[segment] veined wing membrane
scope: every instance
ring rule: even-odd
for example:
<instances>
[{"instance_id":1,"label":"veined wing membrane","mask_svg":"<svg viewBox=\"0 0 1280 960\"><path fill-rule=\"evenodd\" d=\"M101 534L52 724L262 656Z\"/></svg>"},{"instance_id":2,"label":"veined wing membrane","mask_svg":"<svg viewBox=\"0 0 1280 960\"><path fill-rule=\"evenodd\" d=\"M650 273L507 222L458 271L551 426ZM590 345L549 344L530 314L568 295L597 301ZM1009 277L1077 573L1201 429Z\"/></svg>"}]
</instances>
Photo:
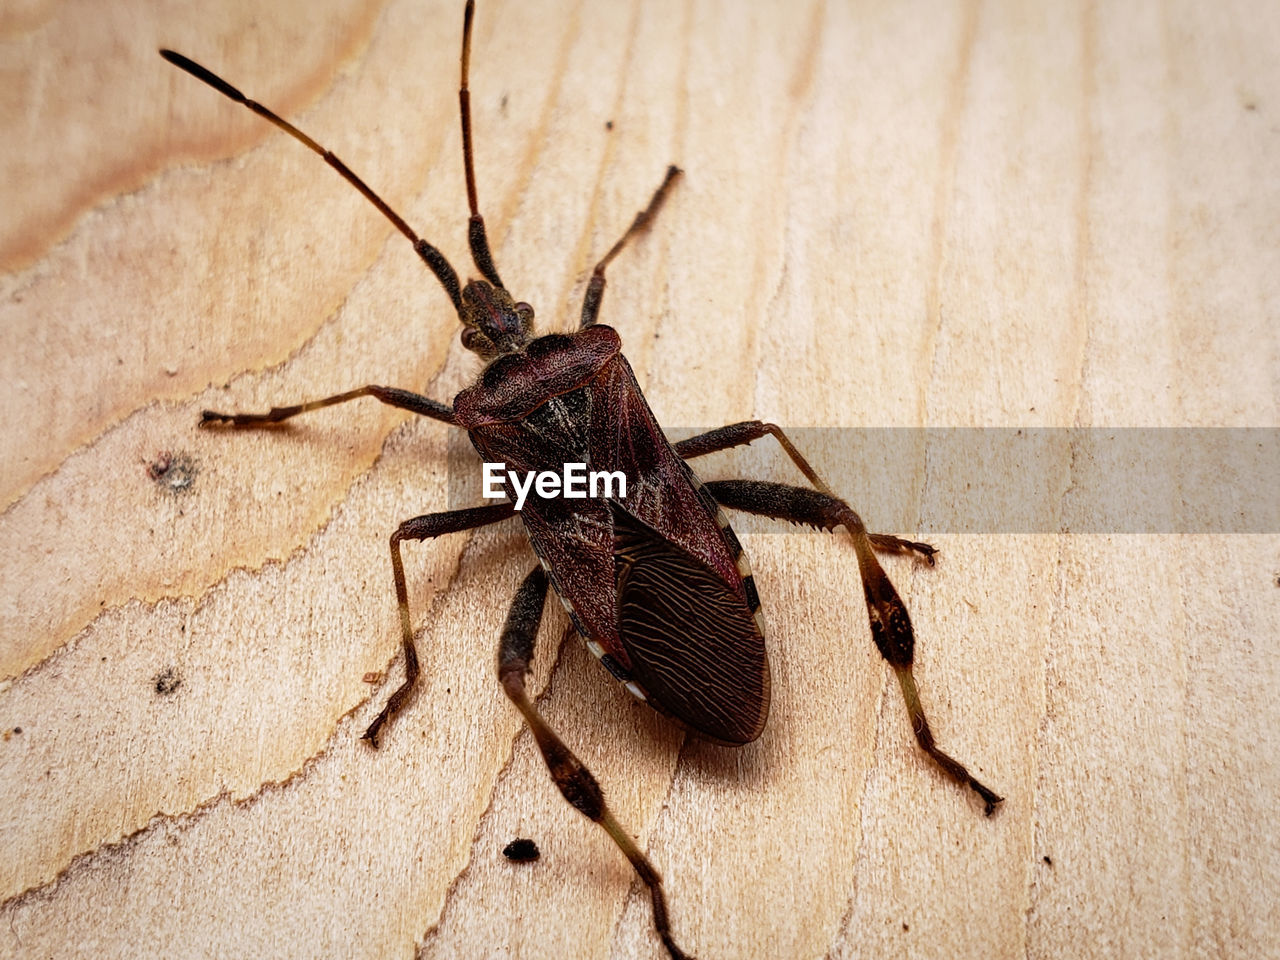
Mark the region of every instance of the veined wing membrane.
<instances>
[{"instance_id":1,"label":"veined wing membrane","mask_svg":"<svg viewBox=\"0 0 1280 960\"><path fill-rule=\"evenodd\" d=\"M658 707L709 738L732 744L750 743L762 733L769 710L770 678L764 642L747 601L729 587L708 567L614 502L613 509L615 543L614 554L620 637L632 664L632 675Z\"/></svg>"}]
</instances>

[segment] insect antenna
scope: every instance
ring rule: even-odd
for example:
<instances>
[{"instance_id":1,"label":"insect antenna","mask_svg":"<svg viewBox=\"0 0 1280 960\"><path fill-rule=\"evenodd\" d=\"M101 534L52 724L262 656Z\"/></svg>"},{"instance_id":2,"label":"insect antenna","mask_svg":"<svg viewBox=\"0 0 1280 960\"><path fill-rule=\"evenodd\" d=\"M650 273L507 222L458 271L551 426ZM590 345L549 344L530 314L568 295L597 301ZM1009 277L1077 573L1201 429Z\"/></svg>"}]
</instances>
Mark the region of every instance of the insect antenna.
<instances>
[{"instance_id":1,"label":"insect antenna","mask_svg":"<svg viewBox=\"0 0 1280 960\"><path fill-rule=\"evenodd\" d=\"M469 229L469 243L474 263L485 278L494 286L505 289L494 264L488 241L483 218L479 213L474 166L469 88L468 84L472 28L475 7L474 0L468 0L465 8L459 97L463 144L465 175L470 214Z\"/></svg>"},{"instance_id":2,"label":"insect antenna","mask_svg":"<svg viewBox=\"0 0 1280 960\"><path fill-rule=\"evenodd\" d=\"M415 250L439 280L461 317L462 307L459 282L456 272L437 248L417 235L399 215L341 160L302 131L266 107L247 97L239 90L203 66L172 50L162 49L158 52L164 59L270 122L318 155L378 209L413 245ZM468 158L468 179L474 213L474 189L470 184L470 162ZM476 214L472 219L472 234L476 233L475 223L479 218ZM484 236L482 220L478 231L483 242ZM467 57L464 50L464 76Z\"/></svg>"}]
</instances>

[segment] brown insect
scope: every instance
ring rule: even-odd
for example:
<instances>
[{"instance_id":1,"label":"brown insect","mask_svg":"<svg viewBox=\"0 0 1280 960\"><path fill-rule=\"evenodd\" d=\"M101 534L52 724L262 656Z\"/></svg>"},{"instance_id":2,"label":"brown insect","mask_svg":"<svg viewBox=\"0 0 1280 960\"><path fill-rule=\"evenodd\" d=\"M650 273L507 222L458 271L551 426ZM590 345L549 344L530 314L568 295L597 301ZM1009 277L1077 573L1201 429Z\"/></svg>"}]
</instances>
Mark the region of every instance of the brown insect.
<instances>
[{"instance_id":1,"label":"brown insect","mask_svg":"<svg viewBox=\"0 0 1280 960\"><path fill-rule=\"evenodd\" d=\"M607 267L631 240L647 230L681 173L671 165L649 203L591 272L577 333L534 335L534 309L510 296L496 269L476 196L468 83L474 0L467 1L464 18L459 96L468 202L470 252L481 277L462 285L450 263L330 151L202 66L171 50L160 51L165 59L277 126L323 158L405 235L444 289L463 325L462 344L488 362L481 376L449 405L404 389L373 385L260 414L204 412L203 424L248 427L278 423L308 411L367 396L464 429L483 458L517 472L558 471L573 463L623 475L626 492L574 498L516 488L510 475L503 481L509 501L422 516L404 522L391 536L391 559L402 631L406 677L363 736L375 747L385 725L403 706L419 674L400 545L503 521L519 511L539 563L524 579L512 603L499 645L498 672L504 691L524 716L558 788L569 803L607 831L650 891L656 931L673 959L687 956L673 941L660 875L608 808L596 779L543 719L526 691L525 680L550 583L588 647L631 692L701 736L730 745L748 744L762 734L770 706L770 678L759 599L746 556L722 509L734 509L851 534L874 641L898 677L918 742L948 776L978 793L989 815L1002 800L933 742L912 674L913 634L906 608L875 557L875 551L913 554L932 563L933 547L867 531L858 515L825 484L778 426L757 421L733 424L672 444L660 429L624 357L618 332L598 324ZM812 486L803 487L746 480L699 481L685 461L772 436Z\"/></svg>"}]
</instances>

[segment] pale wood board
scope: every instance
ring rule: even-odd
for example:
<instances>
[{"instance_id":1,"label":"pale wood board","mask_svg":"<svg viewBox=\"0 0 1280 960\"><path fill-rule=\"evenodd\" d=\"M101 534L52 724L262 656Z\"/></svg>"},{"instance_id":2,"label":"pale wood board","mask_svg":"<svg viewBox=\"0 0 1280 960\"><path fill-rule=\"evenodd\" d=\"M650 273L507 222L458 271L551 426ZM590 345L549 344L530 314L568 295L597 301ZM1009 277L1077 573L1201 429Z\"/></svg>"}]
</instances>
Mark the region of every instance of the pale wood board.
<instances>
[{"instance_id":1,"label":"pale wood board","mask_svg":"<svg viewBox=\"0 0 1280 960\"><path fill-rule=\"evenodd\" d=\"M400 520L449 506L449 473L474 469L445 427L363 401L310 416L289 430L235 434L195 430L201 408L257 409L377 381L449 397L476 373L442 291L391 227L301 147L158 59L163 44L203 61L337 151L461 268L468 268L456 98L460 3L29 3L0 12L4 63L0 343L1 552L0 955L18 957L660 957L646 898L608 839L562 802L493 674L496 635L531 556L516 523L409 548L410 597L426 671L420 692L376 753L357 740L401 670L386 538ZM672 160L688 171L652 233L616 261L604 307L662 423L694 429L760 416L788 426L1278 426L1280 10L1274 3L482 3L479 10L472 63L480 195L503 276L551 328L572 325L591 264L620 233ZM938 738L1009 798L990 821L916 750L894 681L871 645L847 539L757 526L745 535L769 621L775 697L768 732L741 751L697 744L626 695L576 641L555 652L565 617L549 604L536 683L547 716L598 775L616 811L665 875L677 939L703 957L1280 956L1279 703L1280 536L941 535L938 568L886 561L918 628L917 672ZM178 493L147 476L162 451L191 461L195 479ZM820 447L807 452L838 486L864 468ZM536 838L542 860L516 867L499 852L516 835ZM955 477L902 476L928 518L931 488ZM752 450L771 479L797 479L774 450Z\"/></svg>"}]
</instances>

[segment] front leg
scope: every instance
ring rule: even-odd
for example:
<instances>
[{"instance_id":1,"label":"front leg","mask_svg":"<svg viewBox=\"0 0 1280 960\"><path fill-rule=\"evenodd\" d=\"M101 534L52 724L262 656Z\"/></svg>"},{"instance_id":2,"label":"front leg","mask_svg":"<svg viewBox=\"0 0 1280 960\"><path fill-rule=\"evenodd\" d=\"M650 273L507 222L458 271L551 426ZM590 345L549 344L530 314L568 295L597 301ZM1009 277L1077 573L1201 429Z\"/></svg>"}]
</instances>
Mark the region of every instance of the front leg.
<instances>
[{"instance_id":1,"label":"front leg","mask_svg":"<svg viewBox=\"0 0 1280 960\"><path fill-rule=\"evenodd\" d=\"M367 385L356 389L313 401L282 407L274 407L266 413L259 414L243 413L225 414L209 410L202 411L201 426L217 425L235 427L253 427L279 423L303 413L371 395L386 404L456 425L457 419L451 407L427 397L403 389L376 385Z\"/></svg>"},{"instance_id":2,"label":"front leg","mask_svg":"<svg viewBox=\"0 0 1280 960\"><path fill-rule=\"evenodd\" d=\"M673 184L682 171L672 164L667 170L663 180L653 195L647 207L636 215L630 227L596 265L588 284L581 313L580 328L584 329L596 324L602 301L606 282L605 271L611 262L632 238L647 230L656 216Z\"/></svg>"},{"instance_id":3,"label":"front leg","mask_svg":"<svg viewBox=\"0 0 1280 960\"><path fill-rule=\"evenodd\" d=\"M829 530L841 525L850 533L857 558L874 641L882 655L895 670L918 743L953 780L974 790L984 801L986 814L990 816L1003 798L974 778L965 767L938 747L927 721L912 672L914 636L908 613L900 597L874 555L871 541L859 515L843 500L815 490L768 482L731 480L706 482L705 488L721 506Z\"/></svg>"}]
</instances>

